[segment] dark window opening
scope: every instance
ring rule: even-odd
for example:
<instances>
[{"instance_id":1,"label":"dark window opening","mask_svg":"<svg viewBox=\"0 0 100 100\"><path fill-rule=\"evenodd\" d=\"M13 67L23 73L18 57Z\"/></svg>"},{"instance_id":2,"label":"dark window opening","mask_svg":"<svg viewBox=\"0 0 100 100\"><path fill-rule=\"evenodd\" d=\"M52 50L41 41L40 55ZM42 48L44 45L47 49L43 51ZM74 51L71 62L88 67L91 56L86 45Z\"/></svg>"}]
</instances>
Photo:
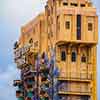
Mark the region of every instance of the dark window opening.
<instances>
[{"instance_id":1,"label":"dark window opening","mask_svg":"<svg viewBox=\"0 0 100 100\"><path fill-rule=\"evenodd\" d=\"M77 15L77 40L81 40L81 15Z\"/></svg>"},{"instance_id":2,"label":"dark window opening","mask_svg":"<svg viewBox=\"0 0 100 100\"><path fill-rule=\"evenodd\" d=\"M16 93L18 94L23 93L19 90L17 90Z\"/></svg>"},{"instance_id":3,"label":"dark window opening","mask_svg":"<svg viewBox=\"0 0 100 100\"><path fill-rule=\"evenodd\" d=\"M76 62L76 52L72 52L72 59L71 57L72 62Z\"/></svg>"},{"instance_id":4,"label":"dark window opening","mask_svg":"<svg viewBox=\"0 0 100 100\"><path fill-rule=\"evenodd\" d=\"M19 47L18 42L17 40L14 44L14 49L17 49Z\"/></svg>"},{"instance_id":5,"label":"dark window opening","mask_svg":"<svg viewBox=\"0 0 100 100\"><path fill-rule=\"evenodd\" d=\"M32 85L27 85L28 90L29 89L32 88Z\"/></svg>"},{"instance_id":6,"label":"dark window opening","mask_svg":"<svg viewBox=\"0 0 100 100\"><path fill-rule=\"evenodd\" d=\"M84 54L81 58L81 62L86 63L86 56Z\"/></svg>"},{"instance_id":7,"label":"dark window opening","mask_svg":"<svg viewBox=\"0 0 100 100\"><path fill-rule=\"evenodd\" d=\"M29 97L27 97L27 100L33 100Z\"/></svg>"},{"instance_id":8,"label":"dark window opening","mask_svg":"<svg viewBox=\"0 0 100 100\"><path fill-rule=\"evenodd\" d=\"M82 95L81 100L89 100L89 96L83 96Z\"/></svg>"},{"instance_id":9,"label":"dark window opening","mask_svg":"<svg viewBox=\"0 0 100 100\"><path fill-rule=\"evenodd\" d=\"M45 57L45 52L43 52L42 55L42 59L46 58Z\"/></svg>"},{"instance_id":10,"label":"dark window opening","mask_svg":"<svg viewBox=\"0 0 100 100\"><path fill-rule=\"evenodd\" d=\"M66 60L66 52L65 51L61 51L61 60L64 61Z\"/></svg>"},{"instance_id":11,"label":"dark window opening","mask_svg":"<svg viewBox=\"0 0 100 100\"><path fill-rule=\"evenodd\" d=\"M30 44L34 43L33 42L32 37L29 41Z\"/></svg>"},{"instance_id":12,"label":"dark window opening","mask_svg":"<svg viewBox=\"0 0 100 100\"><path fill-rule=\"evenodd\" d=\"M93 23L88 23L88 31L92 31L92 26L93 28L92 24Z\"/></svg>"},{"instance_id":13,"label":"dark window opening","mask_svg":"<svg viewBox=\"0 0 100 100\"><path fill-rule=\"evenodd\" d=\"M81 4L81 7L85 7L85 4Z\"/></svg>"},{"instance_id":14,"label":"dark window opening","mask_svg":"<svg viewBox=\"0 0 100 100\"><path fill-rule=\"evenodd\" d=\"M57 16L57 30L59 33L60 27L59 16Z\"/></svg>"},{"instance_id":15,"label":"dark window opening","mask_svg":"<svg viewBox=\"0 0 100 100\"><path fill-rule=\"evenodd\" d=\"M66 29L70 29L70 21L66 21L65 25L66 27Z\"/></svg>"},{"instance_id":16,"label":"dark window opening","mask_svg":"<svg viewBox=\"0 0 100 100\"><path fill-rule=\"evenodd\" d=\"M66 2L64 2L63 5L66 6L69 4Z\"/></svg>"},{"instance_id":17,"label":"dark window opening","mask_svg":"<svg viewBox=\"0 0 100 100\"><path fill-rule=\"evenodd\" d=\"M77 7L79 5L75 3L71 3L71 6L73 6Z\"/></svg>"}]
</instances>

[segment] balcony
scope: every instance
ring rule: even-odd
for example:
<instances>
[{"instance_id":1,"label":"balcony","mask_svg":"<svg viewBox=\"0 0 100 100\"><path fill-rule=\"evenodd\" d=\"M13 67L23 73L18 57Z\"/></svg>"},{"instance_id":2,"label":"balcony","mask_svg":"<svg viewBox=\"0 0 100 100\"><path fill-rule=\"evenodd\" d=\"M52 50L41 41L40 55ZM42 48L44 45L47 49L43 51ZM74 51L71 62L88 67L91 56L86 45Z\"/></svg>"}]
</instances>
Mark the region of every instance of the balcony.
<instances>
[{"instance_id":1,"label":"balcony","mask_svg":"<svg viewBox=\"0 0 100 100\"><path fill-rule=\"evenodd\" d=\"M89 96L93 93L89 92L83 92L79 91L81 92L73 91L66 91L68 92L59 91L58 94L61 95L72 95L85 96Z\"/></svg>"},{"instance_id":2,"label":"balcony","mask_svg":"<svg viewBox=\"0 0 100 100\"><path fill-rule=\"evenodd\" d=\"M59 100L90 100L90 96L86 96L82 95L84 96L80 96L78 95L79 96L74 96L70 95L72 96L68 95L70 96L66 95L68 96L64 95L60 95L59 98Z\"/></svg>"},{"instance_id":3,"label":"balcony","mask_svg":"<svg viewBox=\"0 0 100 100\"><path fill-rule=\"evenodd\" d=\"M88 83L85 83L77 84L77 82L72 83L74 82L60 82L60 84L58 86L58 94L63 95L91 95L92 92L91 91L90 87Z\"/></svg>"},{"instance_id":4,"label":"balcony","mask_svg":"<svg viewBox=\"0 0 100 100\"><path fill-rule=\"evenodd\" d=\"M84 44L97 44L98 42L98 21L96 20L98 20L96 12L96 9L91 7L84 7L80 8L76 7L77 8L73 7L68 7L69 6L65 7L61 7L57 8L57 16L61 17L59 19L60 24L59 27L60 25L60 30L58 30L57 35L56 43L65 41L68 45L68 43L72 43L77 44L77 43ZM94 16L94 23L93 21L94 26L97 26L97 27L93 28L93 30L92 31L88 31L88 28L86 27L86 23L88 24L88 22L85 22L88 20L88 17L85 16L91 16L90 17ZM82 18L80 19L82 19L81 24L82 24L80 28L76 26L78 25L76 25L77 23L77 19L76 21L77 16L75 15L81 15ZM65 28L65 23L67 20L67 16L70 15L68 18L68 19L71 24L69 29ZM79 35L78 37L78 33L82 33ZM84 18L86 17L86 19Z\"/></svg>"},{"instance_id":5,"label":"balcony","mask_svg":"<svg viewBox=\"0 0 100 100\"><path fill-rule=\"evenodd\" d=\"M58 77L58 80L61 81L70 81L83 82L91 82L93 78L92 79L92 74L90 73L76 73L72 72L74 73L70 72L66 74L68 75L64 77Z\"/></svg>"}]
</instances>

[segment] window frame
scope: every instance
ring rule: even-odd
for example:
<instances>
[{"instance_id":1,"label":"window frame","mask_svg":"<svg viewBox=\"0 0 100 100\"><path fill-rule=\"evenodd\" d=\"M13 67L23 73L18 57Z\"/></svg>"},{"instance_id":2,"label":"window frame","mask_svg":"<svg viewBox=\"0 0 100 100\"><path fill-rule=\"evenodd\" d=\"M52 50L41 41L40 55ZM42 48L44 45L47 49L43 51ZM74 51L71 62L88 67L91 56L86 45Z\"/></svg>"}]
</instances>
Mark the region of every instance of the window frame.
<instances>
[{"instance_id":1,"label":"window frame","mask_svg":"<svg viewBox=\"0 0 100 100\"><path fill-rule=\"evenodd\" d=\"M78 7L78 4L76 3L71 3L70 5L73 7Z\"/></svg>"},{"instance_id":2,"label":"window frame","mask_svg":"<svg viewBox=\"0 0 100 100\"><path fill-rule=\"evenodd\" d=\"M63 2L63 6L68 6L68 2Z\"/></svg>"},{"instance_id":3,"label":"window frame","mask_svg":"<svg viewBox=\"0 0 100 100\"><path fill-rule=\"evenodd\" d=\"M89 22L88 23L88 31L93 31L93 23Z\"/></svg>"},{"instance_id":4,"label":"window frame","mask_svg":"<svg viewBox=\"0 0 100 100\"><path fill-rule=\"evenodd\" d=\"M70 21L66 21L65 24L65 28L68 30L70 30L71 26L70 28Z\"/></svg>"},{"instance_id":5,"label":"window frame","mask_svg":"<svg viewBox=\"0 0 100 100\"><path fill-rule=\"evenodd\" d=\"M58 33L60 30L60 23L59 16L57 16L57 27L58 31L57 29Z\"/></svg>"},{"instance_id":6,"label":"window frame","mask_svg":"<svg viewBox=\"0 0 100 100\"><path fill-rule=\"evenodd\" d=\"M76 51L72 51L71 56L71 60L72 62L76 62L77 60L77 55Z\"/></svg>"},{"instance_id":7,"label":"window frame","mask_svg":"<svg viewBox=\"0 0 100 100\"><path fill-rule=\"evenodd\" d=\"M85 54L84 53L81 57L81 61L82 63L86 63L87 62L87 58Z\"/></svg>"},{"instance_id":8,"label":"window frame","mask_svg":"<svg viewBox=\"0 0 100 100\"><path fill-rule=\"evenodd\" d=\"M33 39L31 37L29 40L30 45L31 44L33 43Z\"/></svg>"},{"instance_id":9,"label":"window frame","mask_svg":"<svg viewBox=\"0 0 100 100\"><path fill-rule=\"evenodd\" d=\"M65 50L61 50L61 61L66 61L66 51Z\"/></svg>"},{"instance_id":10,"label":"window frame","mask_svg":"<svg viewBox=\"0 0 100 100\"><path fill-rule=\"evenodd\" d=\"M80 7L86 7L86 5L84 4L80 4Z\"/></svg>"}]
</instances>

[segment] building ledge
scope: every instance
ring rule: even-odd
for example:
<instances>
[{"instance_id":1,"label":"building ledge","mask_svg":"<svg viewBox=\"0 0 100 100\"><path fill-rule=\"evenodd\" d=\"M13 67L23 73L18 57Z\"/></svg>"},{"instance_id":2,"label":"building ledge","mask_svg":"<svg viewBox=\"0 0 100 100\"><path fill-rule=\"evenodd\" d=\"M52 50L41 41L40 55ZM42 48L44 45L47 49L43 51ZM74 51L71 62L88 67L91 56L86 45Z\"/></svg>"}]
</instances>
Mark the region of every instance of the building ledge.
<instances>
[{"instance_id":1,"label":"building ledge","mask_svg":"<svg viewBox=\"0 0 100 100\"><path fill-rule=\"evenodd\" d=\"M68 81L81 82L91 82L93 80L87 79L75 78L68 78L62 77L58 77L58 81Z\"/></svg>"},{"instance_id":2,"label":"building ledge","mask_svg":"<svg viewBox=\"0 0 100 100\"><path fill-rule=\"evenodd\" d=\"M84 7L80 9L78 8L80 7L75 7L67 6L65 7L64 5L63 7L59 7L57 10L57 15L64 14L70 14L75 15L79 14L87 16L96 16L96 8L94 7Z\"/></svg>"},{"instance_id":3,"label":"building ledge","mask_svg":"<svg viewBox=\"0 0 100 100\"><path fill-rule=\"evenodd\" d=\"M75 92L71 91L67 92L59 91L58 94L61 95L76 95L85 96L83 95L87 96L85 95L89 96L92 94L89 92Z\"/></svg>"},{"instance_id":4,"label":"building ledge","mask_svg":"<svg viewBox=\"0 0 100 100\"><path fill-rule=\"evenodd\" d=\"M67 45L72 46L73 45L86 46L87 45L88 46L95 45L99 42L95 41L88 41L76 40L68 40L70 41L66 40L59 40L59 38L56 42L56 45L60 46L61 45Z\"/></svg>"}]
</instances>

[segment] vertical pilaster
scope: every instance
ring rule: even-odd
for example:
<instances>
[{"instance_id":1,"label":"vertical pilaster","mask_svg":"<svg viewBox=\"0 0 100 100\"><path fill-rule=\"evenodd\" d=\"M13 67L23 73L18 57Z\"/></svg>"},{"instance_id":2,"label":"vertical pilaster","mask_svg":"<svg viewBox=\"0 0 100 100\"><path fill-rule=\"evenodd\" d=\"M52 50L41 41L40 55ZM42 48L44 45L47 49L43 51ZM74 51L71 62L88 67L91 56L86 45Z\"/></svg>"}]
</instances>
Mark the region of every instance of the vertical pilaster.
<instances>
[{"instance_id":1,"label":"vertical pilaster","mask_svg":"<svg viewBox=\"0 0 100 100\"><path fill-rule=\"evenodd\" d=\"M78 78L81 78L81 74L80 69L81 65L80 60L81 62L81 50L79 45L77 48L77 67L76 65L77 70L77 74Z\"/></svg>"},{"instance_id":2,"label":"vertical pilaster","mask_svg":"<svg viewBox=\"0 0 100 100\"><path fill-rule=\"evenodd\" d=\"M72 27L71 34L72 32L71 39L72 40L76 40L76 15L72 15Z\"/></svg>"},{"instance_id":3,"label":"vertical pilaster","mask_svg":"<svg viewBox=\"0 0 100 100\"><path fill-rule=\"evenodd\" d=\"M67 77L70 78L71 76L71 47L69 46L67 50L67 65L66 63L67 67Z\"/></svg>"},{"instance_id":4,"label":"vertical pilaster","mask_svg":"<svg viewBox=\"0 0 100 100\"><path fill-rule=\"evenodd\" d=\"M95 16L94 24L95 23L94 28L95 32L94 30L94 40L98 42L98 16Z\"/></svg>"},{"instance_id":5,"label":"vertical pilaster","mask_svg":"<svg viewBox=\"0 0 100 100\"><path fill-rule=\"evenodd\" d=\"M92 61L91 48L86 49L88 50L87 53L87 68L88 78L91 79L93 78L93 70Z\"/></svg>"},{"instance_id":6,"label":"vertical pilaster","mask_svg":"<svg viewBox=\"0 0 100 100\"><path fill-rule=\"evenodd\" d=\"M62 13L60 16L60 30L59 39L60 41L63 37L64 38L62 34L60 33L63 32L64 29L64 18ZM65 33L63 33L63 34L64 34Z\"/></svg>"},{"instance_id":7,"label":"vertical pilaster","mask_svg":"<svg viewBox=\"0 0 100 100\"><path fill-rule=\"evenodd\" d=\"M93 100L97 100L97 68L96 70L97 64L97 47L95 45L93 48Z\"/></svg>"}]
</instances>

